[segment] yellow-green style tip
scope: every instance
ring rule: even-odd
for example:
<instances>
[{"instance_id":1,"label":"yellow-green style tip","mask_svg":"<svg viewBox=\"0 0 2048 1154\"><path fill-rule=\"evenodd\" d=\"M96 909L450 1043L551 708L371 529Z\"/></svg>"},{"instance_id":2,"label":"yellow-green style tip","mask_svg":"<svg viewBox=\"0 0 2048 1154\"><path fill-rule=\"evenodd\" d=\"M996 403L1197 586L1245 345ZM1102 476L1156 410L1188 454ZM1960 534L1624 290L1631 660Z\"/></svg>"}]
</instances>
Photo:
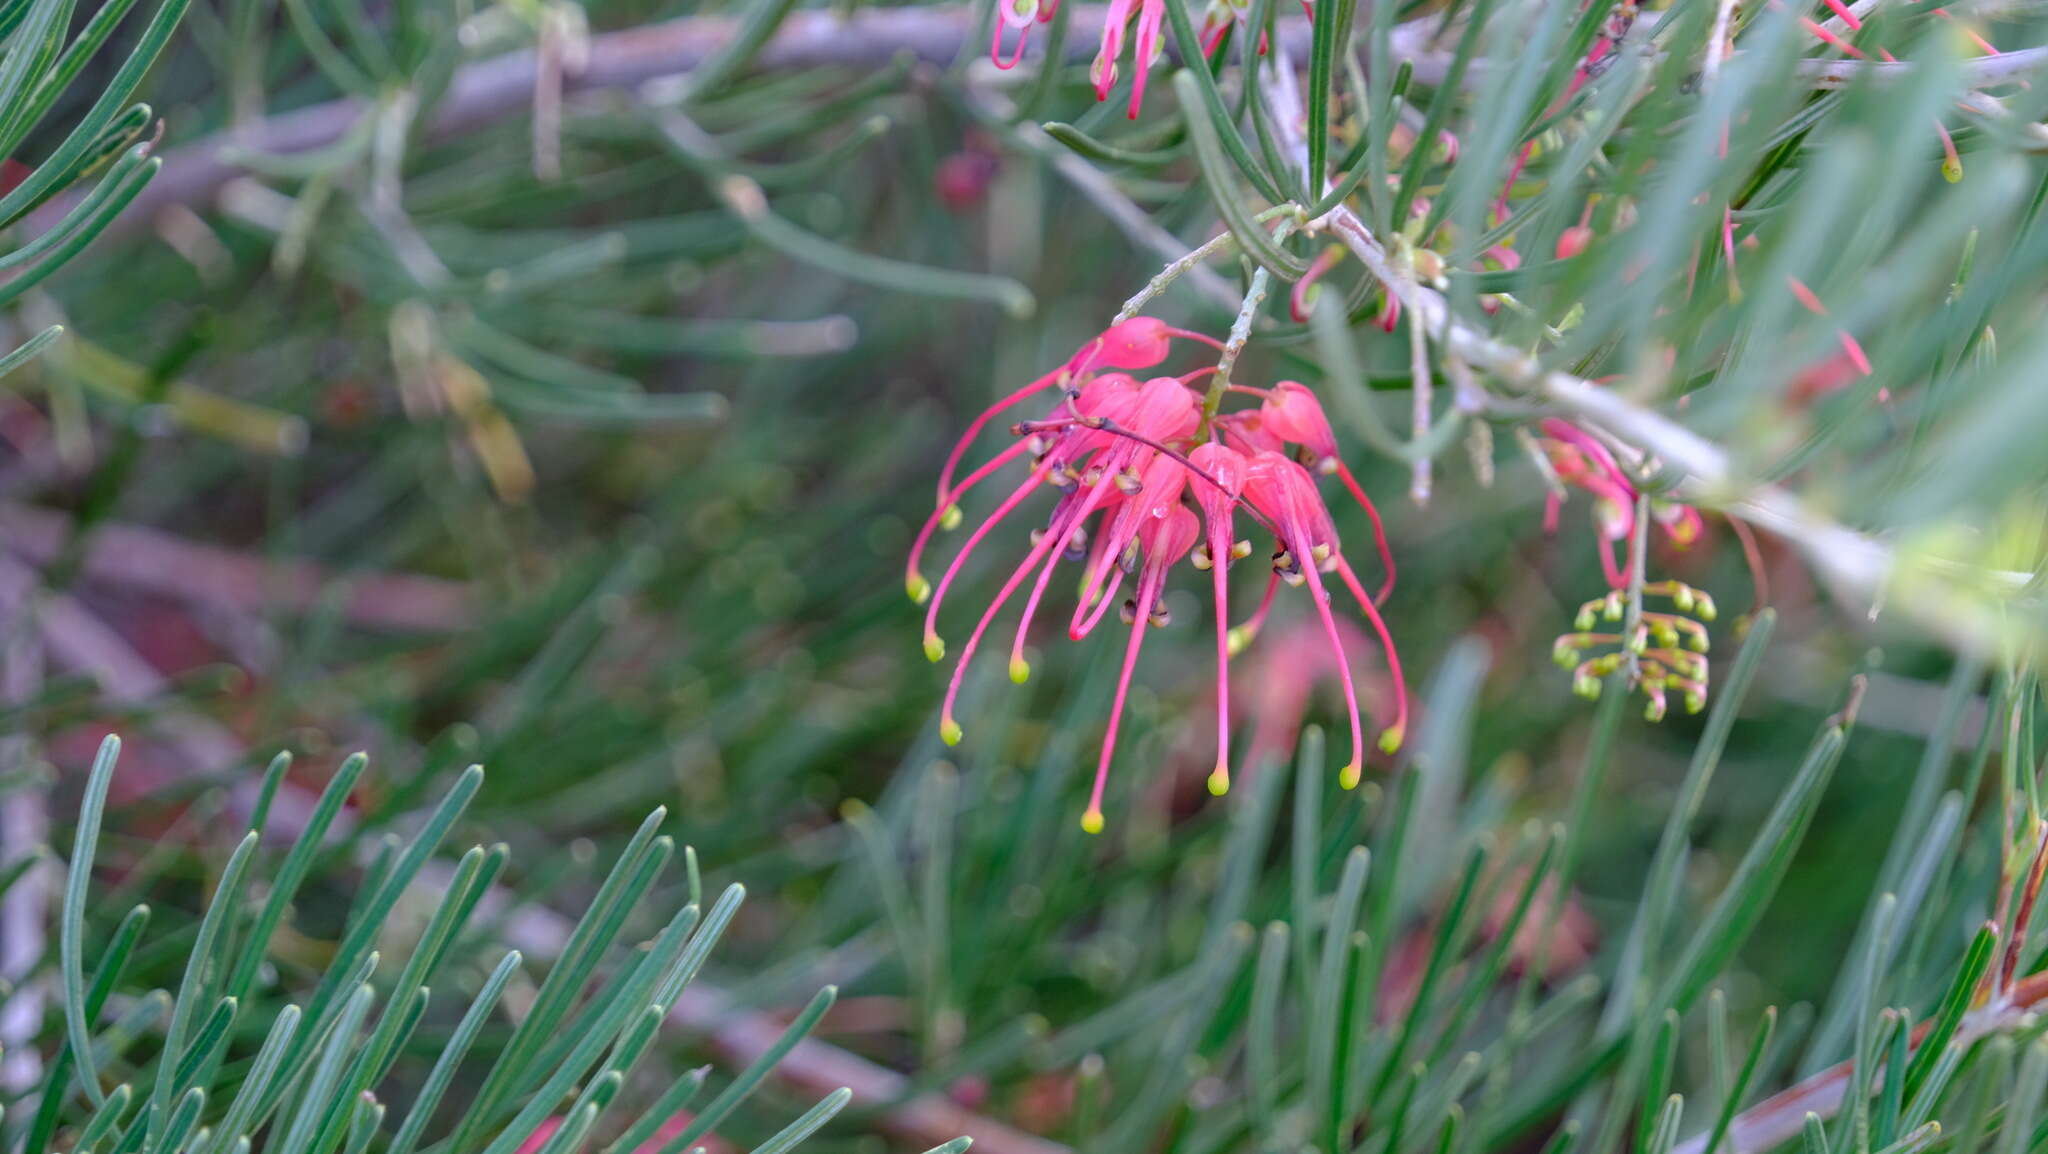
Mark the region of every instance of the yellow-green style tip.
<instances>
[{"instance_id":1,"label":"yellow-green style tip","mask_svg":"<svg viewBox=\"0 0 2048 1154\"><path fill-rule=\"evenodd\" d=\"M949 531L955 529L962 523L963 514L958 504L949 504L941 515L939 524L942 530Z\"/></svg>"},{"instance_id":2,"label":"yellow-green style tip","mask_svg":"<svg viewBox=\"0 0 2048 1154\"><path fill-rule=\"evenodd\" d=\"M951 718L942 719L940 730L940 735L944 743L948 746L957 746L962 738L963 732L959 724Z\"/></svg>"},{"instance_id":3,"label":"yellow-green style tip","mask_svg":"<svg viewBox=\"0 0 2048 1154\"><path fill-rule=\"evenodd\" d=\"M934 634L929 634L924 638L923 647L924 653L930 662L937 663L943 659L946 651L943 639Z\"/></svg>"},{"instance_id":4,"label":"yellow-green style tip","mask_svg":"<svg viewBox=\"0 0 2048 1154\"><path fill-rule=\"evenodd\" d=\"M1358 763L1354 762L1343 766L1339 773L1339 781L1340 787L1348 791L1356 788L1360 783L1362 776L1362 768Z\"/></svg>"},{"instance_id":5,"label":"yellow-green style tip","mask_svg":"<svg viewBox=\"0 0 2048 1154\"><path fill-rule=\"evenodd\" d=\"M1222 797L1228 793L1230 786L1230 780L1227 770L1224 766L1218 765L1207 778L1207 787L1212 796Z\"/></svg>"},{"instance_id":6,"label":"yellow-green style tip","mask_svg":"<svg viewBox=\"0 0 2048 1154\"><path fill-rule=\"evenodd\" d=\"M1099 834L1103 829L1105 824L1103 814L1098 810L1091 809L1084 814L1081 819L1081 826L1084 831L1091 835Z\"/></svg>"},{"instance_id":7,"label":"yellow-green style tip","mask_svg":"<svg viewBox=\"0 0 2048 1154\"><path fill-rule=\"evenodd\" d=\"M907 594L914 604L923 605L931 593L931 583L920 574L913 572L906 575L905 585Z\"/></svg>"},{"instance_id":8,"label":"yellow-green style tip","mask_svg":"<svg viewBox=\"0 0 2048 1154\"><path fill-rule=\"evenodd\" d=\"M1013 683L1021 685L1028 681L1031 670L1030 664L1021 657L1012 657L1009 666L1009 675Z\"/></svg>"},{"instance_id":9,"label":"yellow-green style tip","mask_svg":"<svg viewBox=\"0 0 2048 1154\"><path fill-rule=\"evenodd\" d=\"M1227 655L1234 657L1241 653L1249 644L1256 631L1246 626L1231 627L1226 634Z\"/></svg>"},{"instance_id":10,"label":"yellow-green style tip","mask_svg":"<svg viewBox=\"0 0 2048 1154\"><path fill-rule=\"evenodd\" d=\"M1379 747L1384 753L1391 754L1398 752L1405 740L1405 729L1399 725L1390 727L1381 733L1378 743Z\"/></svg>"}]
</instances>

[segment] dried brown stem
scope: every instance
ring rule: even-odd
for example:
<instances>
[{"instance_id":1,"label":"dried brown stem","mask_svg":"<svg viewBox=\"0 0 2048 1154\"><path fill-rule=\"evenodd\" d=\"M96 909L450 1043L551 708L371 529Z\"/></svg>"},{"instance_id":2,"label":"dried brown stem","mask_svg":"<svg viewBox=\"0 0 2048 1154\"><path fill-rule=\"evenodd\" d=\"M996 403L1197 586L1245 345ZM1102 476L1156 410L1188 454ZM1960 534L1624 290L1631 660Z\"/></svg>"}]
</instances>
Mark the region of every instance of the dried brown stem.
<instances>
[{"instance_id":1,"label":"dried brown stem","mask_svg":"<svg viewBox=\"0 0 2048 1154\"><path fill-rule=\"evenodd\" d=\"M207 607L245 613L267 607L294 613L310 612L334 589L343 592L337 607L346 621L369 628L402 631L445 632L468 628L475 616L473 591L462 583L407 574L333 572L306 561L261 559L230 549L195 543L146 527L106 524L91 530L81 572L87 580L159 594ZM47 564L64 548L71 526L63 514L18 504L0 503L0 538L10 550L37 564Z\"/></svg>"},{"instance_id":2,"label":"dried brown stem","mask_svg":"<svg viewBox=\"0 0 2048 1154\"><path fill-rule=\"evenodd\" d=\"M2035 845L2028 870L2019 897L2019 902L2004 948L1993 996L1994 1000L2012 985L2020 960L2020 953L2028 937L2031 919L2042 886L2044 867L2048 867L2048 823L2037 819Z\"/></svg>"}]
</instances>

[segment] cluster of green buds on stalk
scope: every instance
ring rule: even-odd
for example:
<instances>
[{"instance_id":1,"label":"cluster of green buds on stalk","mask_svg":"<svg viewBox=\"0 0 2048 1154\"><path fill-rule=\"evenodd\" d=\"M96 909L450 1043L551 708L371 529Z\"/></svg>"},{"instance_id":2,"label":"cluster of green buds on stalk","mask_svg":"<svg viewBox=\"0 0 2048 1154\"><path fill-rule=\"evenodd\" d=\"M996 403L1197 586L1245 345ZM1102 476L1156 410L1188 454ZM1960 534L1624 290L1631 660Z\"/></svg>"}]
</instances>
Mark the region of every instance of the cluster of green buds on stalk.
<instances>
[{"instance_id":1,"label":"cluster of green buds on stalk","mask_svg":"<svg viewBox=\"0 0 2048 1154\"><path fill-rule=\"evenodd\" d=\"M1668 599L1674 612L1655 611L1632 601L1629 589L1618 589L1582 604L1573 623L1576 631L1559 636L1553 644L1553 657L1559 666L1571 671L1574 692L1591 700L1600 697L1605 677L1632 668L1631 682L1646 698L1645 717L1654 722L1667 716L1670 694L1677 693L1687 713L1703 710L1709 686L1709 634L1704 624L1714 621L1718 612L1711 595L1674 579L1641 585L1641 596ZM1617 632L1594 631L1601 620L1622 625Z\"/></svg>"}]
</instances>

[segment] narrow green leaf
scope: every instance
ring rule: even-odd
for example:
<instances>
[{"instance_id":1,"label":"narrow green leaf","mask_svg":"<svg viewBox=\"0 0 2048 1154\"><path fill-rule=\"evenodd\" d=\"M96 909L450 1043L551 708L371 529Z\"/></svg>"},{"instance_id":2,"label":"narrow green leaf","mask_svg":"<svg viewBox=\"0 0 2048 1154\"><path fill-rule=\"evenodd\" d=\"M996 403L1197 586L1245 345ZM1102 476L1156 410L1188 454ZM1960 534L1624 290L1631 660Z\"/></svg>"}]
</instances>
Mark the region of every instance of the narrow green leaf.
<instances>
[{"instance_id":1,"label":"narrow green leaf","mask_svg":"<svg viewBox=\"0 0 2048 1154\"><path fill-rule=\"evenodd\" d=\"M1804 1118L1802 1132L1804 1154L1829 1154L1829 1145L1825 1129L1819 1116L1812 1112L1807 1112Z\"/></svg>"},{"instance_id":2,"label":"narrow green leaf","mask_svg":"<svg viewBox=\"0 0 2048 1154\"><path fill-rule=\"evenodd\" d=\"M750 1095L789 1051L811 1031L836 999L836 987L827 986L819 991L805 1008L790 1024L774 1044L769 1047L699 1113L685 1129L662 1146L660 1154L682 1154L690 1144L712 1130L736 1107Z\"/></svg>"},{"instance_id":3,"label":"narrow green leaf","mask_svg":"<svg viewBox=\"0 0 2048 1154\"><path fill-rule=\"evenodd\" d=\"M787 1154L828 1122L844 1108L851 1098L851 1090L843 1087L833 1092L783 1129L755 1148L754 1154Z\"/></svg>"},{"instance_id":4,"label":"narrow green leaf","mask_svg":"<svg viewBox=\"0 0 2048 1154\"><path fill-rule=\"evenodd\" d=\"M1210 72L1198 63L1205 58L1185 0L1169 0L1164 5L1180 59L1197 64L1176 70L1172 83L1191 134L1200 142L1199 131L1206 130L1213 145L1234 164L1260 195L1274 205L1286 201L1272 177L1261 168L1245 144Z\"/></svg>"},{"instance_id":5,"label":"narrow green leaf","mask_svg":"<svg viewBox=\"0 0 2048 1154\"><path fill-rule=\"evenodd\" d=\"M668 1086L649 1109L622 1132L618 1139L605 1148L605 1154L631 1154L653 1139L660 1129L679 1114L702 1088L710 1069L708 1066L695 1069Z\"/></svg>"},{"instance_id":6,"label":"narrow green leaf","mask_svg":"<svg viewBox=\"0 0 2048 1154\"><path fill-rule=\"evenodd\" d=\"M719 49L696 65L688 74L687 99L698 100L715 93L743 72L795 6L795 0L752 0L736 32Z\"/></svg>"},{"instance_id":7,"label":"narrow green leaf","mask_svg":"<svg viewBox=\"0 0 2048 1154\"><path fill-rule=\"evenodd\" d=\"M80 1132L74 1147L78 1154L91 1154L112 1131L126 1111L133 1095L132 1086L124 1083L117 1086L104 1100L95 1113ZM30 1147L24 1149L47 1149L47 1147Z\"/></svg>"},{"instance_id":8,"label":"narrow green leaf","mask_svg":"<svg viewBox=\"0 0 2048 1154\"><path fill-rule=\"evenodd\" d=\"M1832 723L1822 730L1718 898L1699 924L1656 1002L1684 1011L1726 963L1754 927L1787 869L1844 747L1846 734Z\"/></svg>"},{"instance_id":9,"label":"narrow green leaf","mask_svg":"<svg viewBox=\"0 0 2048 1154\"><path fill-rule=\"evenodd\" d=\"M1977 932L1933 1016L1933 1024L1918 1045L1905 1074L1904 1093L1908 1101L1917 1101L1920 1091L1935 1063L1960 1025L1977 989L1997 952L2000 937L1998 927L1987 922Z\"/></svg>"},{"instance_id":10,"label":"narrow green leaf","mask_svg":"<svg viewBox=\"0 0 2048 1154\"><path fill-rule=\"evenodd\" d=\"M1880 1149L1892 1145L1898 1133L1898 1125L1904 1102L1904 1081L1909 1049L1910 1021L1901 1013L1890 1036L1877 1097L1877 1106L1872 1118L1869 1146Z\"/></svg>"},{"instance_id":11,"label":"narrow green leaf","mask_svg":"<svg viewBox=\"0 0 2048 1154\"><path fill-rule=\"evenodd\" d=\"M150 906L138 905L131 909L117 927L97 966L84 1000L84 1016L88 1022L96 1020L123 974L150 917ZM68 1045L57 1054L45 1079L40 1101L28 1132L23 1150L47 1150L69 1093L76 1059L75 1052Z\"/></svg>"},{"instance_id":12,"label":"narrow green leaf","mask_svg":"<svg viewBox=\"0 0 2048 1154\"><path fill-rule=\"evenodd\" d=\"M1289 283L1298 280L1307 272L1307 263L1280 246L1244 205L1225 166L1223 144L1212 124L1195 111L1197 83L1191 78L1202 70L1183 69L1175 73L1174 88L1188 119L1189 131L1211 200L1223 221L1245 253Z\"/></svg>"},{"instance_id":13,"label":"narrow green leaf","mask_svg":"<svg viewBox=\"0 0 2048 1154\"><path fill-rule=\"evenodd\" d=\"M103 740L90 771L86 785L63 898L60 948L63 982L63 1002L70 1051L81 1082L92 1105L104 1106L107 1102L92 1055L90 1027L86 1016L87 994L83 968L84 918L93 857L95 852L111 778L120 747L120 739L110 734Z\"/></svg>"},{"instance_id":14,"label":"narrow green leaf","mask_svg":"<svg viewBox=\"0 0 2048 1154\"><path fill-rule=\"evenodd\" d=\"M2032 1141L2034 1126L2044 1094L2048 1094L2048 1037L2038 1037L2028 1045L2019 1065L2019 1072L2010 1095L2005 1104L2005 1117L2000 1121L1999 1154L2026 1154Z\"/></svg>"},{"instance_id":15,"label":"narrow green leaf","mask_svg":"<svg viewBox=\"0 0 2048 1154\"><path fill-rule=\"evenodd\" d=\"M171 1108L173 1095L181 1089L172 1073L182 1068L190 1032L216 981L217 948L241 901L243 879L258 841L258 833L248 832L234 849L199 925L198 933L179 985L165 1042L160 1071L151 1095L149 1126L159 1132ZM231 1018L237 1000L229 996L220 1002Z\"/></svg>"},{"instance_id":16,"label":"narrow green leaf","mask_svg":"<svg viewBox=\"0 0 2048 1154\"><path fill-rule=\"evenodd\" d=\"M246 1000L261 965L268 955L268 946L292 900L324 846L328 832L366 766L366 757L359 753L345 758L322 792L299 837L279 867L264 906L255 923L234 972L224 989L225 995Z\"/></svg>"},{"instance_id":17,"label":"narrow green leaf","mask_svg":"<svg viewBox=\"0 0 2048 1154\"><path fill-rule=\"evenodd\" d=\"M1268 924L1263 935L1256 965L1250 1014L1246 1027L1246 1081L1250 1091L1253 1116L1260 1132L1270 1131L1279 1109L1279 1063L1278 1022L1280 1001L1286 984L1289 934L1287 924L1278 921Z\"/></svg>"},{"instance_id":18,"label":"narrow green leaf","mask_svg":"<svg viewBox=\"0 0 2048 1154\"><path fill-rule=\"evenodd\" d=\"M1960 1110L1961 1125L1957 1127L1954 1150L1959 1154L1979 1154L1996 1123L1998 1109L2005 1103L2013 1067L2015 1048L2012 1038L1995 1036L1985 1043L1983 1058L1977 1065L1974 1079L1966 1100L1968 1104Z\"/></svg>"},{"instance_id":19,"label":"narrow green leaf","mask_svg":"<svg viewBox=\"0 0 2048 1154\"><path fill-rule=\"evenodd\" d=\"M1740 1069L1731 1083L1701 1154L1715 1154L1726 1135L1756 1074L1763 1056L1767 1051L1776 1026L1778 1014L1775 1005L1766 1008Z\"/></svg>"},{"instance_id":20,"label":"narrow green leaf","mask_svg":"<svg viewBox=\"0 0 2048 1154\"><path fill-rule=\"evenodd\" d=\"M237 1140L248 1140L248 1128L273 1081L281 1069L300 1020L300 1008L294 1005L287 1005L277 1015L230 1104L227 1112L216 1128L212 1152L219 1154Z\"/></svg>"},{"instance_id":21,"label":"narrow green leaf","mask_svg":"<svg viewBox=\"0 0 2048 1154\"><path fill-rule=\"evenodd\" d=\"M389 1154L411 1154L466 1055L494 1009L511 978L519 970L522 960L519 951L509 951L499 962L471 1004L440 1054L388 1150Z\"/></svg>"}]
</instances>

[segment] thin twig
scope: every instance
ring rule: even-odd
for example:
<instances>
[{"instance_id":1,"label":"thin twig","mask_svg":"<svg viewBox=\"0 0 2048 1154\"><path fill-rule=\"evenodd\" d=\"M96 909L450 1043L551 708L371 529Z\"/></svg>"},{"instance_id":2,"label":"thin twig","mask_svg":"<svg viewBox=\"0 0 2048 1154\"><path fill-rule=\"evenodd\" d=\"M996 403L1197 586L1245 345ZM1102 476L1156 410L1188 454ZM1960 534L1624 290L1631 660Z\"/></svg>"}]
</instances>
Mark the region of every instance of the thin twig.
<instances>
[{"instance_id":1,"label":"thin twig","mask_svg":"<svg viewBox=\"0 0 2048 1154\"><path fill-rule=\"evenodd\" d=\"M1993 1002L1999 999L2013 984L2020 961L2021 952L2027 941L2032 916L2043 882L2044 868L2048 868L2048 823L2036 818L2035 844L2020 893L2018 907L2012 918L1994 986Z\"/></svg>"},{"instance_id":2,"label":"thin twig","mask_svg":"<svg viewBox=\"0 0 2048 1154\"><path fill-rule=\"evenodd\" d=\"M1433 423L1433 385L1426 332L1420 324L1411 323L1409 327L1412 383L1411 398L1412 441L1418 445L1427 443ZM1419 454L1411 466L1410 497L1419 506L1426 506L1431 495L1433 478L1432 469L1433 459L1427 454Z\"/></svg>"},{"instance_id":3,"label":"thin twig","mask_svg":"<svg viewBox=\"0 0 2048 1154\"><path fill-rule=\"evenodd\" d=\"M1847 8L1847 12L1856 19L1859 25L1866 20L1881 6L1884 0L1855 0ZM1838 36L1846 38L1854 30L1842 16L1837 13L1820 22L1823 29Z\"/></svg>"},{"instance_id":4,"label":"thin twig","mask_svg":"<svg viewBox=\"0 0 2048 1154\"><path fill-rule=\"evenodd\" d=\"M1226 230L1218 233L1200 246L1173 260L1140 291L1127 299L1113 319L1112 324L1121 323L1137 315L1150 301L1166 291L1172 283L1201 265L1211 256L1235 244L1235 237Z\"/></svg>"},{"instance_id":5,"label":"thin twig","mask_svg":"<svg viewBox=\"0 0 2048 1154\"><path fill-rule=\"evenodd\" d=\"M1701 69L1701 86L1703 90L1714 84L1730 47L1729 40L1729 27L1737 0L1719 0L1713 25Z\"/></svg>"},{"instance_id":6,"label":"thin twig","mask_svg":"<svg viewBox=\"0 0 2048 1154\"><path fill-rule=\"evenodd\" d=\"M329 604L346 622L364 628L401 631L448 632L468 628L475 620L475 592L460 582L406 574L336 572L305 561L265 559L230 549L192 542L156 529L115 523L95 526L89 535L80 569L84 580L172 597L197 605L245 613L268 608L301 615ZM69 519L58 513L13 503L0 503L0 537L6 548L39 565L55 560L71 532Z\"/></svg>"},{"instance_id":7,"label":"thin twig","mask_svg":"<svg viewBox=\"0 0 2048 1154\"><path fill-rule=\"evenodd\" d=\"M1198 436L1206 432L1219 410L1236 362L1250 338L1252 328L1265 301L1270 281L1270 272L1261 265L1254 272L1222 349L1204 396ZM1294 224L1284 219L1274 230L1273 237L1276 245L1293 231Z\"/></svg>"},{"instance_id":8,"label":"thin twig","mask_svg":"<svg viewBox=\"0 0 2048 1154\"><path fill-rule=\"evenodd\" d=\"M1645 593L1650 513L1649 496L1646 492L1636 498L1627 559L1625 616L1621 627L1622 647L1628 675L1628 687L1633 688L1641 677L1641 657L1636 648L1638 633L1642 631Z\"/></svg>"},{"instance_id":9,"label":"thin twig","mask_svg":"<svg viewBox=\"0 0 2048 1154\"><path fill-rule=\"evenodd\" d=\"M1723 510L1796 546L1844 598L1872 605L1893 576L1897 560L1890 546L1835 522L1776 485L1743 483L1726 451L1691 430L1615 391L1568 373L1546 369L1538 359L1455 316L1441 293L1420 282L1403 262L1395 260L1362 219L1346 205L1340 205L1307 225L1306 233L1332 232L1407 310L1409 321L1435 336L1442 354L1480 369L1534 399L1565 410L1622 442L1630 465L1650 456L1685 476L1681 489L1695 500ZM1984 648L2009 635L2012 622L1995 607L1973 603L1958 581L1954 593L1912 598L1910 611L1923 626L1960 647ZM1261 92L1290 150L1300 152L1300 138L1288 131L1304 119L1294 84L1269 76ZM2031 578L2025 573L1964 569L1944 576L1991 577L2018 593ZM1284 75L1284 65L1269 71Z\"/></svg>"},{"instance_id":10,"label":"thin twig","mask_svg":"<svg viewBox=\"0 0 2048 1154\"><path fill-rule=\"evenodd\" d=\"M1843 88L1861 79L1880 84L1898 83L1911 75L1915 66L1909 63L1845 59L1839 60L1810 59L1797 62L1794 74L1819 89ZM2048 67L2048 46L2036 46L1989 56L1972 58L1961 65L1961 84L1972 89L2022 81Z\"/></svg>"},{"instance_id":11,"label":"thin twig","mask_svg":"<svg viewBox=\"0 0 2048 1154\"><path fill-rule=\"evenodd\" d=\"M33 1093L42 1081L43 1067L36 1039L42 1027L46 998L44 984L34 975L48 952L47 911L56 873L45 851L49 837L48 790L43 782L25 782L0 799L0 864L9 866L29 855L38 860L0 896L0 984L12 988L0 998L0 1091L17 1100ZM0 593L0 699L17 706L34 698L42 680L42 652L32 624L30 601L19 588ZM0 739L0 772L19 773L29 768L36 751L33 738L25 733Z\"/></svg>"},{"instance_id":12,"label":"thin twig","mask_svg":"<svg viewBox=\"0 0 2048 1154\"><path fill-rule=\"evenodd\" d=\"M37 591L37 574L11 557L0 552L0 596L35 599L35 630L52 663L92 676L107 699L127 704L152 702L170 695L171 682L114 629L68 595ZM220 772L242 763L244 751L235 737L217 723L188 711L161 708L155 711L150 727L161 733L186 766L202 773Z\"/></svg>"}]
</instances>

